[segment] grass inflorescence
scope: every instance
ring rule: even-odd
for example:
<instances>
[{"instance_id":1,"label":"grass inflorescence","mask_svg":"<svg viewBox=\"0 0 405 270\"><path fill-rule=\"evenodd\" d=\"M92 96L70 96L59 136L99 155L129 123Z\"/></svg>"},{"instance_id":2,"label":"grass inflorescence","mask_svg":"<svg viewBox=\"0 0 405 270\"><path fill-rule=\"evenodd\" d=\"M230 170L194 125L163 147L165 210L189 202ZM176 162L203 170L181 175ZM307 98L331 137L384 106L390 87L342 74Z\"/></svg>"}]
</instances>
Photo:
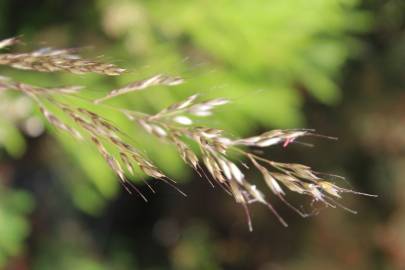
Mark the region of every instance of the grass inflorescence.
<instances>
[{"instance_id":1,"label":"grass inflorescence","mask_svg":"<svg viewBox=\"0 0 405 270\"><path fill-rule=\"evenodd\" d=\"M309 196L313 202L317 202L327 207L340 207L354 213L339 202L342 193L350 193L373 196L338 186L331 180L334 176L319 173L307 166L300 164L277 162L256 154L255 149L281 145L285 147L302 137L315 136L325 137L310 129L272 130L255 136L244 138L236 138L227 135L224 130L195 125L195 118L214 115L216 108L231 102L224 98L201 100L198 94L193 95L153 114L103 105L104 101L122 95L146 89L155 85L172 86L183 83L183 78L158 74L152 77L132 82L125 86L111 91L104 96L94 100L86 100L88 103L121 113L129 120L140 126L147 132L174 146L185 163L195 170L199 175L204 177L213 185L219 185L245 209L250 231L252 227L248 205L254 203L260 203L267 207L285 227L286 223L269 201L265 191L258 189L246 175L246 171L254 169L258 171L270 192L302 217L309 216L317 211L307 212L292 205L286 198L287 191ZM74 96L84 89L80 86L67 86L51 88L29 85L0 75L0 90L14 90L27 95L35 101L46 120L54 127L66 132L76 139L89 141L93 144L128 192L136 191L146 202L147 199L127 177L134 175L134 166L138 167L145 174L168 184L185 195L181 190L176 187L175 182L167 176L135 146L125 138L129 137L117 126L109 120L92 110L75 106L69 103L60 101L55 97L66 96ZM108 76L121 75L126 70L111 64L104 63L94 60L84 59L76 54L76 50L45 48L27 53L0 53L0 64L18 69L46 72L64 71L77 74L96 73ZM0 41L0 49L19 43L19 38L11 38ZM47 107L51 103L65 118L60 118ZM242 158L244 162L235 160L235 156ZM192 144L196 145L198 151L193 150ZM146 185L154 192L153 188L145 181ZM70 119L69 123L63 119Z\"/></svg>"}]
</instances>

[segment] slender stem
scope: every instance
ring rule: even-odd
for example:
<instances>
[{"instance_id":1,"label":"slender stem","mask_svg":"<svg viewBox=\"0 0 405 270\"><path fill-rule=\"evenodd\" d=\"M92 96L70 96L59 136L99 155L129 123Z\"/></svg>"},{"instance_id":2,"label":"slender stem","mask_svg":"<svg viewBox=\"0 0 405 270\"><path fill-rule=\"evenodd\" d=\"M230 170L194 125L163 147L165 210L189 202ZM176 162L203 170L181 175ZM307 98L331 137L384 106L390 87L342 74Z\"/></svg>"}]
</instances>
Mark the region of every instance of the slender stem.
<instances>
[{"instance_id":1,"label":"slender stem","mask_svg":"<svg viewBox=\"0 0 405 270\"><path fill-rule=\"evenodd\" d=\"M120 108L103 103L98 103L97 106L107 108L113 110L114 110L123 114L128 118L130 118L130 116L134 118L139 118L148 117L151 115L149 114L141 112L125 109ZM89 103L94 104L93 101L79 96L77 95L67 95L81 100ZM134 119L129 119L132 120Z\"/></svg>"}]
</instances>

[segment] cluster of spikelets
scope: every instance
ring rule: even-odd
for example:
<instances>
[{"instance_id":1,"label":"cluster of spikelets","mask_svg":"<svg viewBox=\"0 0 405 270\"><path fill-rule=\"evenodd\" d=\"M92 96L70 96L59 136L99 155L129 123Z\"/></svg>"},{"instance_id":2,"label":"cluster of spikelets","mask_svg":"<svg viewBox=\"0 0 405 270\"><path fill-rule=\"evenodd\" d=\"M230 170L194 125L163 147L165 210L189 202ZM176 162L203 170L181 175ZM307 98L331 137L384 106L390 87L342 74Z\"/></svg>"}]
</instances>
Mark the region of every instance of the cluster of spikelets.
<instances>
[{"instance_id":1,"label":"cluster of spikelets","mask_svg":"<svg viewBox=\"0 0 405 270\"><path fill-rule=\"evenodd\" d=\"M200 175L204 176L212 185L217 184L233 197L245 210L250 230L252 228L248 208L249 204L256 202L266 205L284 226L288 225L268 201L265 194L248 180L244 172L251 168L258 169L270 191L284 203L302 216L309 215L288 202L285 198L287 190L309 196L313 202L319 202L325 206L334 207L338 206L351 211L338 202L342 193L352 193L368 195L338 186L325 178L334 176L318 173L306 165L276 162L257 155L250 151L251 148L263 148L279 144L285 147L302 136L321 136L308 129L272 130L256 136L245 138L235 138L228 136L223 130L193 125L193 118L211 116L216 107L227 104L229 100L222 98L200 101L198 95L193 95L160 111L156 115L104 105L102 102L111 98L157 85L171 86L183 83L181 78L162 75L157 75L153 77L131 83L121 88L113 90L103 97L87 101L102 107L119 112L151 134L175 146L182 159ZM134 165L149 176L167 183L183 194L174 184L175 182L168 177L134 146L129 141L129 137L110 121L104 117L92 111L59 101L54 96L75 96L83 88L76 86L49 88L39 87L15 81L9 78L0 77L0 90L16 90L30 96L38 105L43 115L51 125L70 134L77 139L91 141L128 191L135 191L146 201L145 196L128 180L128 176L134 175ZM65 71L79 74L92 72L110 76L122 74L125 70L114 65L83 59L68 49L56 50L47 48L28 53L0 53L0 64L20 69L44 72ZM57 117L46 105L50 104L71 121L71 125ZM19 43L18 37L0 41L0 49ZM250 165L236 162L230 157L237 155L248 161ZM198 151L192 149L191 144L197 145ZM153 188L146 182L149 188L154 192Z\"/></svg>"}]
</instances>

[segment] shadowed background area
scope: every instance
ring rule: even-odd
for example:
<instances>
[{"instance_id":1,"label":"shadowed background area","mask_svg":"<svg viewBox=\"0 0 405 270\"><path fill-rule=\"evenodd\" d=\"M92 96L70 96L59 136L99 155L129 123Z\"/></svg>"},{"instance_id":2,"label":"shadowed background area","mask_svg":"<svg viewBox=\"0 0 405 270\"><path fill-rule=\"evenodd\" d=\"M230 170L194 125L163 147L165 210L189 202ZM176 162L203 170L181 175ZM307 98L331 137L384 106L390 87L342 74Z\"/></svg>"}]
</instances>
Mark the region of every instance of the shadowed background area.
<instances>
[{"instance_id":1,"label":"shadowed background area","mask_svg":"<svg viewBox=\"0 0 405 270\"><path fill-rule=\"evenodd\" d=\"M204 98L227 97L234 101L200 124L224 128L234 135L249 136L274 128L313 128L322 134L340 137L337 142L316 138L307 139L315 148L294 144L286 148L279 146L267 149L264 155L274 160L306 164L317 170L344 176L349 183L336 179L341 185L379 196L375 198L345 194L343 204L359 212L353 215L341 209L323 209L319 214L309 218L301 218L274 198L269 198L289 225L288 229L281 226L271 212L260 205L251 205L254 231L249 232L243 211L221 188L214 188L185 166L172 148L129 126L124 128L159 167L179 182L179 187L189 195L186 199L169 187L148 178L158 191L152 195L139 179L133 179L149 199L148 204L124 190L92 146L77 142L49 127L29 98L4 91L0 91L0 269L74 269L93 270L115 269L178 270L211 269L305 270L310 269L405 269L405 91L405 2L398 0L377 1L373 0L251 0L184 1L98 0L87 1L71 0L1 0L0 5L0 39L21 35L25 43L17 47L22 51L44 47L81 48L81 54L119 65L130 70L122 76L110 78L98 75L46 74L0 67L0 74L28 83L44 86L77 84L86 86L85 97L95 98L120 85L160 73L183 76L187 83L174 88L157 87L146 91L115 98L110 104L154 113L168 105L194 93L201 93ZM296 205L310 205L307 199L297 196L287 197ZM252 172L248 176L260 186L259 176ZM111 115L122 126L127 124Z\"/></svg>"}]
</instances>

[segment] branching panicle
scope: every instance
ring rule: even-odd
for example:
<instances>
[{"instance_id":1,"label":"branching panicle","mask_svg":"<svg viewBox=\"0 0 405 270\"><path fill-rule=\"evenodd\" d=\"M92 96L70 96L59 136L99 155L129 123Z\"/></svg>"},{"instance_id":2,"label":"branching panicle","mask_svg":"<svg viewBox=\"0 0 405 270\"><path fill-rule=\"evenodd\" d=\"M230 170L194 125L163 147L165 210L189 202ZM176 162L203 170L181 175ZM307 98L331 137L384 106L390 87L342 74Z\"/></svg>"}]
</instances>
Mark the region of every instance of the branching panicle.
<instances>
[{"instance_id":1,"label":"branching panicle","mask_svg":"<svg viewBox=\"0 0 405 270\"><path fill-rule=\"evenodd\" d=\"M325 178L326 174L317 173L307 166L299 164L276 162L250 152L248 148L262 148L278 145L285 147L303 137L312 136L329 137L320 135L309 129L275 130L268 131L256 136L244 138L235 138L226 135L225 131L213 128L193 125L195 118L210 116L217 107L227 104L229 100L222 98L200 101L198 95L193 95L154 114L148 114L141 112L113 107L101 103L106 100L121 95L149 88L156 85L173 86L183 82L182 78L163 75L158 75L131 83L121 88L113 90L103 97L95 100L85 100L90 104L121 113L149 133L173 145L185 163L201 174L205 175L209 182L219 185L241 205L245 211L250 229L252 228L248 205L255 202L265 204L284 226L288 225L270 203L264 192L260 190L248 179L246 171L254 168L261 174L264 183L272 193L286 205L302 216L309 216L290 204L285 198L288 191L308 196L314 201L330 207L340 207L348 211L352 211L338 202L342 193L351 193L369 196L370 195L343 188ZM168 177L140 152L137 147L126 141L128 136L110 121L99 114L84 108L80 108L58 101L57 96L75 96L83 87L75 86L52 88L40 87L22 83L0 76L0 90L15 90L30 96L38 105L43 115L51 125L77 138L91 141L128 191L134 190L146 201L146 197L128 180L127 176L134 176L134 165L147 175L160 180L170 185L183 194ZM58 50L46 48L29 53L0 53L0 64L15 68L46 72L64 71L81 74L91 72L107 75L119 75L125 70L114 65L85 59L73 54L74 50ZM66 118L77 125L74 127L66 123L47 108L49 102ZM0 49L16 44L20 39L13 38L0 41ZM250 162L251 166L240 164L234 160L235 154L243 157ZM193 151L190 142L198 146L198 153ZM146 183L153 192L153 187Z\"/></svg>"}]
</instances>

